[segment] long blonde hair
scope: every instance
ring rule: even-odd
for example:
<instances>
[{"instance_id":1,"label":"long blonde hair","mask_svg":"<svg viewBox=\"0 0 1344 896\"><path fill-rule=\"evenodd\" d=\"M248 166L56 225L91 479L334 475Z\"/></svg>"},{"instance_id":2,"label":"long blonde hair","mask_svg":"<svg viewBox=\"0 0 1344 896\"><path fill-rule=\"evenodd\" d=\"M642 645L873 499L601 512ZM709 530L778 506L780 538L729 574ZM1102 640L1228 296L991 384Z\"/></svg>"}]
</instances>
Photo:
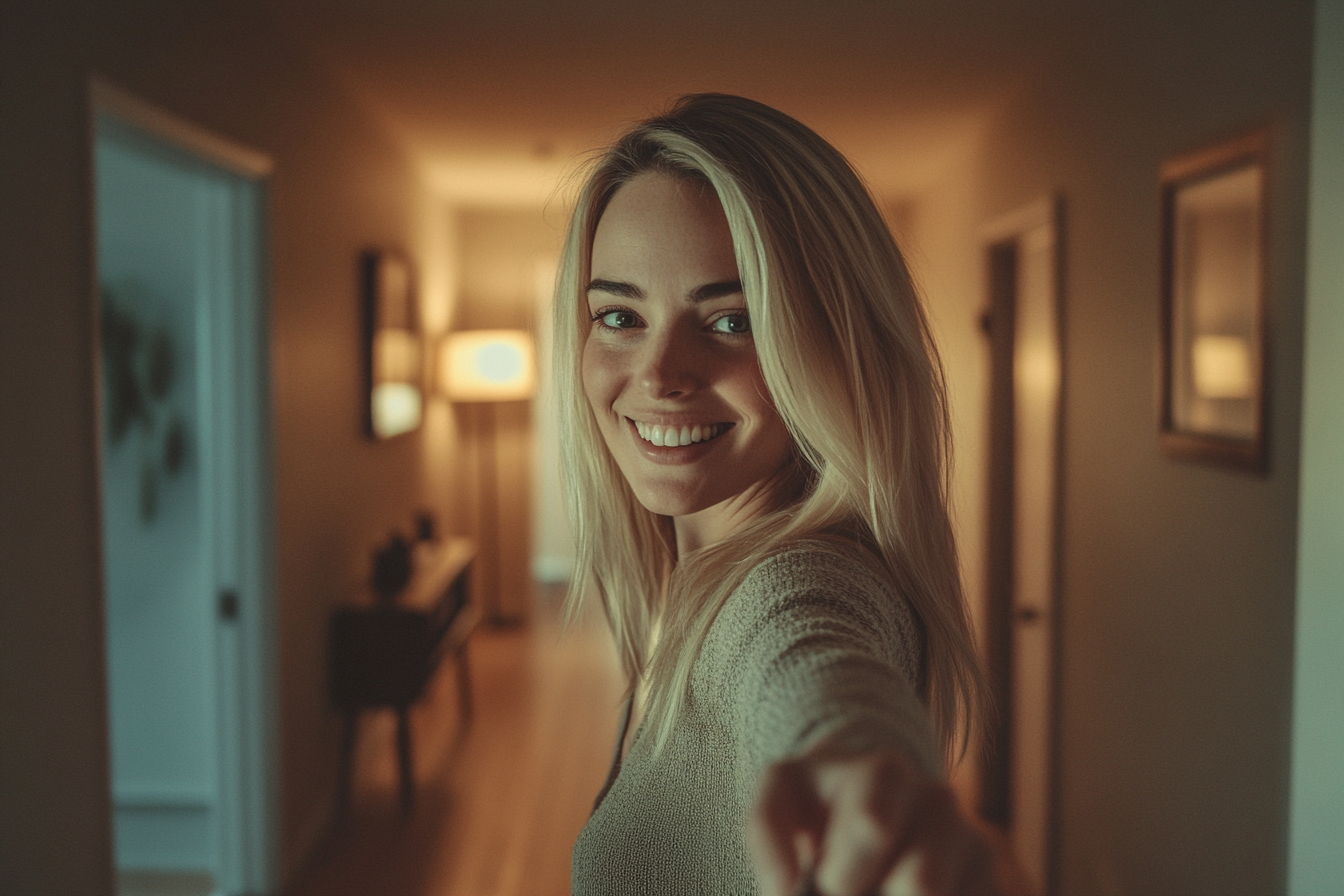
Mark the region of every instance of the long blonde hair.
<instances>
[{"instance_id":1,"label":"long blonde hair","mask_svg":"<svg viewBox=\"0 0 1344 896\"><path fill-rule=\"evenodd\" d=\"M645 719L661 748L686 697L692 663L719 609L753 567L790 546L821 541L858 542L913 609L923 632L923 671L917 686L948 759L963 749L982 687L966 610L948 510L949 426L941 364L905 262L866 187L842 155L803 124L761 103L716 93L683 97L665 114L640 123L597 159L578 197L563 252L556 296L555 350L562 460L578 555L570 609L592 596L601 601L631 687L647 676L649 701ZM671 521L640 506L608 450L582 388L581 355L591 324L585 303L593 238L601 215L620 186L648 171L698 181L712 188L726 213L763 378L793 441L802 490L799 499L720 542L678 559Z\"/></svg>"}]
</instances>

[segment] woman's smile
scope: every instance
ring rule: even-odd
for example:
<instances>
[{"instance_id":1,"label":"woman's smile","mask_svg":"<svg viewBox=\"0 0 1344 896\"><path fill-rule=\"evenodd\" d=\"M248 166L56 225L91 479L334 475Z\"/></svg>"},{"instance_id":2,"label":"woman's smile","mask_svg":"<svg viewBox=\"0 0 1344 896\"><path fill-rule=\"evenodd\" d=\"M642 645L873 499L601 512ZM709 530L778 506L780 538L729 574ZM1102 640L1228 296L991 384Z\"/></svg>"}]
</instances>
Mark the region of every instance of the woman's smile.
<instances>
[{"instance_id":1,"label":"woman's smile","mask_svg":"<svg viewBox=\"0 0 1344 896\"><path fill-rule=\"evenodd\" d=\"M732 425L726 423L698 424L687 425L648 423L632 420L639 437L657 447L683 447L712 440L727 430Z\"/></svg>"}]
</instances>

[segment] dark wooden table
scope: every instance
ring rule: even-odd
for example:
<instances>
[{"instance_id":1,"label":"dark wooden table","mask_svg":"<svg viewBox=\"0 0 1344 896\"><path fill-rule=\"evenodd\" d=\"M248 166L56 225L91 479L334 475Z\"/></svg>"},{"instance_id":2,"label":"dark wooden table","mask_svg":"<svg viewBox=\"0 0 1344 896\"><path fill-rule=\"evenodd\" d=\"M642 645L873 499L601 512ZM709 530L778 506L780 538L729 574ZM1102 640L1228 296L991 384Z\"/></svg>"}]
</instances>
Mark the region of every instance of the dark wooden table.
<instances>
[{"instance_id":1,"label":"dark wooden table","mask_svg":"<svg viewBox=\"0 0 1344 896\"><path fill-rule=\"evenodd\" d=\"M338 807L348 807L353 774L354 753L360 713L365 709L391 708L397 713L401 809L408 815L414 807L414 789L409 708L419 699L445 656L456 658L463 725L468 724L473 710L467 648L469 638L482 617L470 591L471 567L476 554L475 543L465 539L451 539L436 546L418 548L415 572L405 592L391 605L376 604L370 595L365 603L337 608L330 621L329 680L332 702L345 715L338 784Z\"/></svg>"}]
</instances>

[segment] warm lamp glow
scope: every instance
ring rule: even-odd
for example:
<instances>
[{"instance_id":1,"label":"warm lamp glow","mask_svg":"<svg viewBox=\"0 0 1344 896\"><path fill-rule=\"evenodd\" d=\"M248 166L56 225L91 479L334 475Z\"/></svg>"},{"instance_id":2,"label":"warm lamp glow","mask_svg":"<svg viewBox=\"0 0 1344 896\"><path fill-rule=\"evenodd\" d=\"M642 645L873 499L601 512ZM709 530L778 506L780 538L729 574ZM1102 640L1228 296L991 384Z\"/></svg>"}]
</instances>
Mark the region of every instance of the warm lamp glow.
<instances>
[{"instance_id":1,"label":"warm lamp glow","mask_svg":"<svg viewBox=\"0 0 1344 896\"><path fill-rule=\"evenodd\" d=\"M420 425L422 413L420 343L418 334L406 328L385 327L375 331L373 345L373 383L371 397L371 421L375 435L386 438L416 429Z\"/></svg>"},{"instance_id":2,"label":"warm lamp glow","mask_svg":"<svg viewBox=\"0 0 1344 896\"><path fill-rule=\"evenodd\" d=\"M530 398L536 387L535 354L531 335L521 330L478 330L452 333L441 343L439 354L439 388L450 400L463 402L520 400Z\"/></svg>"},{"instance_id":3,"label":"warm lamp glow","mask_svg":"<svg viewBox=\"0 0 1344 896\"><path fill-rule=\"evenodd\" d=\"M1204 398L1225 399L1244 399L1250 397L1252 391L1251 358L1248 341L1242 337L1218 335L1202 335L1195 338L1192 345L1192 367L1195 390L1198 395Z\"/></svg>"},{"instance_id":4,"label":"warm lamp glow","mask_svg":"<svg viewBox=\"0 0 1344 896\"><path fill-rule=\"evenodd\" d=\"M373 386L371 398L372 423L375 434L382 438L386 438L416 429L421 421L421 391L414 385L407 383L388 382Z\"/></svg>"}]
</instances>

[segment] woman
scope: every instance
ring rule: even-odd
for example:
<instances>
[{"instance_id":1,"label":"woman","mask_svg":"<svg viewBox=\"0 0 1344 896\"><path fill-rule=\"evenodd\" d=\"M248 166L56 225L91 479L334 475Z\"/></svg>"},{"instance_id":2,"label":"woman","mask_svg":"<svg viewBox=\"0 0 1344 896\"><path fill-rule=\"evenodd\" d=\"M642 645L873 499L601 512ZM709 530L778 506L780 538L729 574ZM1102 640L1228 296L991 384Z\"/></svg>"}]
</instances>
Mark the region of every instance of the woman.
<instances>
[{"instance_id":1,"label":"woman","mask_svg":"<svg viewBox=\"0 0 1344 896\"><path fill-rule=\"evenodd\" d=\"M946 507L947 414L936 351L903 259L864 186L840 154L798 121L751 100L697 94L633 129L598 160L581 193L568 234L557 293L556 350L564 468L580 558L572 600L600 599L616 640L631 697L611 776L574 850L575 894L667 894L920 892L995 893L988 840L960 812L942 779L944 762L963 746L980 686Z\"/></svg>"}]
</instances>

